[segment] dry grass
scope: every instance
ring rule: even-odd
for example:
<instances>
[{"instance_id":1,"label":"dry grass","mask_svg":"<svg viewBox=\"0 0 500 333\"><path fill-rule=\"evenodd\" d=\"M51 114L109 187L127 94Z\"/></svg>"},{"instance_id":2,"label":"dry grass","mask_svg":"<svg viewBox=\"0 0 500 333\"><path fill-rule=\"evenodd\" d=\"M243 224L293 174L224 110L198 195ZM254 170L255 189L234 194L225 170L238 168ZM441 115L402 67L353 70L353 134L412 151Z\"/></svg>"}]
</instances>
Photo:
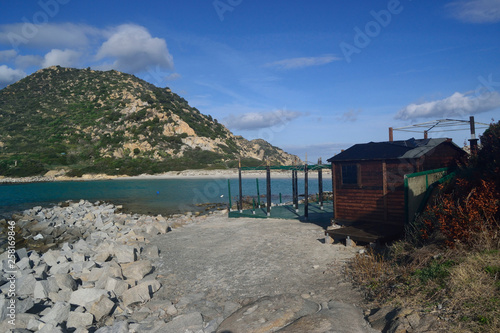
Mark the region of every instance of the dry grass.
<instances>
[{"instance_id":1,"label":"dry grass","mask_svg":"<svg viewBox=\"0 0 500 333\"><path fill-rule=\"evenodd\" d=\"M459 328L464 328L479 332L500 332L500 326L500 252L497 250L489 250L467 256L462 262L451 270L449 282L450 294L448 306L450 310L454 313Z\"/></svg>"},{"instance_id":2,"label":"dry grass","mask_svg":"<svg viewBox=\"0 0 500 333\"><path fill-rule=\"evenodd\" d=\"M393 276L392 268L389 262L384 259L382 255L370 250L365 254L357 254L347 269L348 272L357 285L362 285L367 287L369 291L373 291L377 292L379 288L389 284Z\"/></svg>"},{"instance_id":3,"label":"dry grass","mask_svg":"<svg viewBox=\"0 0 500 333\"><path fill-rule=\"evenodd\" d=\"M478 234L473 249L458 246L454 249L448 249L435 244L419 247L404 241L398 242L380 252L370 251L364 254L359 254L352 260L348 269L348 274L356 285L360 286L374 306L383 306L388 305L409 307L426 312L434 312L451 324L450 331L463 332L500 332L500 248L495 240Z\"/></svg>"}]
</instances>

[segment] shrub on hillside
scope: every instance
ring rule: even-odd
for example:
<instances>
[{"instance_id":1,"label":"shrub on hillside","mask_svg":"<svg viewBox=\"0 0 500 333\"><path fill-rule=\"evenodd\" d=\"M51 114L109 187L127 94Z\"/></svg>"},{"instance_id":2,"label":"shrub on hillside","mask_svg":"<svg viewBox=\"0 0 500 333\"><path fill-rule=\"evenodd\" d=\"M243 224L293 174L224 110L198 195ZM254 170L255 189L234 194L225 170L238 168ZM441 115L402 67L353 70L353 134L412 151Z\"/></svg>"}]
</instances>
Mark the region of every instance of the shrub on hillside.
<instances>
[{"instance_id":1,"label":"shrub on hillside","mask_svg":"<svg viewBox=\"0 0 500 333\"><path fill-rule=\"evenodd\" d=\"M429 239L432 233L439 231L445 238L446 245L453 248L458 242L471 246L478 236L493 242L499 242L500 198L500 123L490 125L481 137L481 145L477 157L472 157L458 170L455 179L439 186L439 191L420 219L421 235L424 239Z\"/></svg>"},{"instance_id":2,"label":"shrub on hillside","mask_svg":"<svg viewBox=\"0 0 500 333\"><path fill-rule=\"evenodd\" d=\"M459 178L447 186L440 185L441 192L435 199L434 204L430 206L424 214L423 221L425 226L421 230L423 239L429 238L430 234L438 229L445 237L445 243L450 247L454 247L457 242L461 242L470 245L479 233L483 233L489 235L493 240L497 240L499 204L499 195L496 191L496 187L493 181L480 180L476 186L472 181L463 178Z\"/></svg>"}]
</instances>

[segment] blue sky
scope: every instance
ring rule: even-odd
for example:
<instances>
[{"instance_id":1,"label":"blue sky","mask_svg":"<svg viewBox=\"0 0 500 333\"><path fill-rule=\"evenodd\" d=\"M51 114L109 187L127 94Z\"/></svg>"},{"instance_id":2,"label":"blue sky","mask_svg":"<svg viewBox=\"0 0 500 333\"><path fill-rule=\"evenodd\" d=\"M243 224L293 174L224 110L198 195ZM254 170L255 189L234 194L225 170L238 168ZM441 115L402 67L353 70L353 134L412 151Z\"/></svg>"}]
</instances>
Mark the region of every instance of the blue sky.
<instances>
[{"instance_id":1,"label":"blue sky","mask_svg":"<svg viewBox=\"0 0 500 333\"><path fill-rule=\"evenodd\" d=\"M114 69L133 74L160 87L169 87L205 114L209 114L223 123L235 134L251 139L260 137L290 152L314 162L321 156L324 160L355 143L388 140L388 127L399 127L443 118L466 119L473 114L477 122L499 121L500 108L500 0L413 1L409 0L358 1L240 0L129 1L34 0L30 1L0 1L0 89L41 68L53 65L106 70ZM469 137L468 130L453 132L430 131L430 137L451 137L460 146ZM424 134L395 131L395 139L421 138Z\"/></svg>"}]
</instances>

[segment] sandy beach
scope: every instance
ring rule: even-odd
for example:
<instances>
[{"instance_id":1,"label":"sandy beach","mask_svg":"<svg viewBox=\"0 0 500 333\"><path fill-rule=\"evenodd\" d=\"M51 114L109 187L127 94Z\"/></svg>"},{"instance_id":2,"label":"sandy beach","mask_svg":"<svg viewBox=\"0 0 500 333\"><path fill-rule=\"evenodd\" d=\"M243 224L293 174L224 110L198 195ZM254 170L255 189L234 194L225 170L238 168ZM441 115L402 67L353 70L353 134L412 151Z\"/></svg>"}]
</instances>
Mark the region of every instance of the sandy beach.
<instances>
[{"instance_id":1,"label":"sandy beach","mask_svg":"<svg viewBox=\"0 0 500 333\"><path fill-rule=\"evenodd\" d=\"M146 178L153 179L163 179L202 178L238 178L238 169L228 169L224 170L195 170L173 171L161 174L153 175L125 176L119 178L134 179ZM242 178L261 178L266 177L266 170L256 170L248 171L242 170ZM291 171L271 170L271 178L291 178ZM332 171L328 170L323 170L323 177L330 177ZM316 178L318 174L317 171L309 171L309 177ZM303 172L299 172L299 177L303 177Z\"/></svg>"},{"instance_id":2,"label":"sandy beach","mask_svg":"<svg viewBox=\"0 0 500 333\"><path fill-rule=\"evenodd\" d=\"M165 173L152 175L144 174L136 176L96 174L85 174L81 177L67 177L63 171L48 171L45 175L19 178L4 177L0 175L0 184L5 183L22 183L41 182L64 181L80 181L124 179L179 179L190 178L223 179L238 178L238 169L220 169L210 170L201 169L197 170L170 171ZM245 171L242 171L242 178L266 178L266 170L259 170ZM271 170L271 178L291 178L291 171ZM323 179L331 178L331 171L328 169L323 169ZM317 178L318 171L310 171L308 176L313 179ZM298 173L299 178L305 177L303 172Z\"/></svg>"}]
</instances>

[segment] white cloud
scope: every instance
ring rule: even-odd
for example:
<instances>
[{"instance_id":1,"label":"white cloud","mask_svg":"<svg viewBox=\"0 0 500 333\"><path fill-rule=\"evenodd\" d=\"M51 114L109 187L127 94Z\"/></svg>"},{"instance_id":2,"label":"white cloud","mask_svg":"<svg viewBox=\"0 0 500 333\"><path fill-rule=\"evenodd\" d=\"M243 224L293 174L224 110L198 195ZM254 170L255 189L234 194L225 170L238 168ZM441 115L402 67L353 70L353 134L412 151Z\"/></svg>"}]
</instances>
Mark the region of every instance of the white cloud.
<instances>
[{"instance_id":1,"label":"white cloud","mask_svg":"<svg viewBox=\"0 0 500 333\"><path fill-rule=\"evenodd\" d=\"M171 79L179 78L175 73L167 78L168 72L164 71L173 69L173 59L167 48L167 44L164 39L152 37L145 27L133 24L126 24L106 29L102 29L83 24L63 23L50 23L39 25L26 22L25 23L7 24L0 25L0 48L6 45L8 50L0 51L0 62L14 62L17 69L24 70L32 66L45 67L56 65L69 67L88 66L103 70L114 69L135 74L148 71L156 83ZM82 62L84 54L89 61ZM155 76L162 73L161 77Z\"/></svg>"},{"instance_id":2,"label":"white cloud","mask_svg":"<svg viewBox=\"0 0 500 333\"><path fill-rule=\"evenodd\" d=\"M336 61L341 60L341 58L331 55L324 55L326 56L314 57L307 57L291 58L278 61L266 64L265 67L272 67L285 70L290 69L298 69L307 67L324 65Z\"/></svg>"},{"instance_id":3,"label":"white cloud","mask_svg":"<svg viewBox=\"0 0 500 333\"><path fill-rule=\"evenodd\" d=\"M114 63L107 65L118 70L133 73L146 71L152 66L159 66L160 68L173 69L173 58L168 51L166 43L164 39L156 38L152 37L146 28L137 25L129 24L119 26L112 31L107 41L104 42L98 50L96 58L100 60L108 59Z\"/></svg>"},{"instance_id":4,"label":"white cloud","mask_svg":"<svg viewBox=\"0 0 500 333\"><path fill-rule=\"evenodd\" d=\"M231 97L236 100L245 100L245 97L235 92L235 91L215 82L194 81L194 84L195 83L204 87L207 87L221 93Z\"/></svg>"},{"instance_id":5,"label":"white cloud","mask_svg":"<svg viewBox=\"0 0 500 333\"><path fill-rule=\"evenodd\" d=\"M452 16L460 21L472 23L491 23L500 22L500 0L464 0L452 2L446 6L449 9Z\"/></svg>"},{"instance_id":6,"label":"white cloud","mask_svg":"<svg viewBox=\"0 0 500 333\"><path fill-rule=\"evenodd\" d=\"M16 51L12 49L13 50L8 50L0 51L0 62L5 62L10 60L16 57L17 53Z\"/></svg>"},{"instance_id":7,"label":"white cloud","mask_svg":"<svg viewBox=\"0 0 500 333\"><path fill-rule=\"evenodd\" d=\"M322 164L328 164L327 159L332 157L337 154L341 152L342 149L346 149L353 145L352 143L345 143L323 142L325 143L320 143L304 145L282 145L281 148L287 152L298 156L303 159L307 153L309 163L316 163L321 156L322 159Z\"/></svg>"},{"instance_id":8,"label":"white cloud","mask_svg":"<svg viewBox=\"0 0 500 333\"><path fill-rule=\"evenodd\" d=\"M0 65L0 86L4 86L15 82L25 77L27 75L26 74L23 70L13 69L5 65Z\"/></svg>"},{"instance_id":9,"label":"white cloud","mask_svg":"<svg viewBox=\"0 0 500 333\"><path fill-rule=\"evenodd\" d=\"M44 60L41 56L33 55L29 55L23 56L25 55L20 55L16 57L15 62L15 63L18 68L25 69L32 66L36 66L38 67L42 66Z\"/></svg>"},{"instance_id":10,"label":"white cloud","mask_svg":"<svg viewBox=\"0 0 500 333\"><path fill-rule=\"evenodd\" d=\"M284 125L297 118L303 115L301 112L284 110L274 110L276 111L264 112L251 112L238 115L230 115L224 119L224 124L229 128L233 130L237 129L240 130L252 130L271 127L278 125Z\"/></svg>"},{"instance_id":11,"label":"white cloud","mask_svg":"<svg viewBox=\"0 0 500 333\"><path fill-rule=\"evenodd\" d=\"M418 104L411 104L403 108L396 114L395 118L403 120L422 118L428 118L435 117L440 118L452 116L461 116L481 113L493 110L500 107L500 93L493 91L487 91L475 96L468 94L464 94L457 92L446 98L439 100Z\"/></svg>"},{"instance_id":12,"label":"white cloud","mask_svg":"<svg viewBox=\"0 0 500 333\"><path fill-rule=\"evenodd\" d=\"M75 66L78 62L79 58L81 54L76 51L68 49L64 50L54 49L45 55L42 65L44 68L52 66L57 65L64 67L70 67Z\"/></svg>"},{"instance_id":13,"label":"white cloud","mask_svg":"<svg viewBox=\"0 0 500 333\"><path fill-rule=\"evenodd\" d=\"M20 47L30 47L43 49L64 48L73 48L86 47L91 43L92 39L103 35L103 31L99 29L86 25L67 23L56 24L52 23L37 25L29 23L17 23L15 24L8 24L0 25L0 44L8 45L16 50Z\"/></svg>"},{"instance_id":14,"label":"white cloud","mask_svg":"<svg viewBox=\"0 0 500 333\"><path fill-rule=\"evenodd\" d=\"M341 116L337 118L339 121L348 122L353 122L357 121L357 118L358 116L362 111L358 109L358 110L351 109L348 111L344 112Z\"/></svg>"}]
</instances>

